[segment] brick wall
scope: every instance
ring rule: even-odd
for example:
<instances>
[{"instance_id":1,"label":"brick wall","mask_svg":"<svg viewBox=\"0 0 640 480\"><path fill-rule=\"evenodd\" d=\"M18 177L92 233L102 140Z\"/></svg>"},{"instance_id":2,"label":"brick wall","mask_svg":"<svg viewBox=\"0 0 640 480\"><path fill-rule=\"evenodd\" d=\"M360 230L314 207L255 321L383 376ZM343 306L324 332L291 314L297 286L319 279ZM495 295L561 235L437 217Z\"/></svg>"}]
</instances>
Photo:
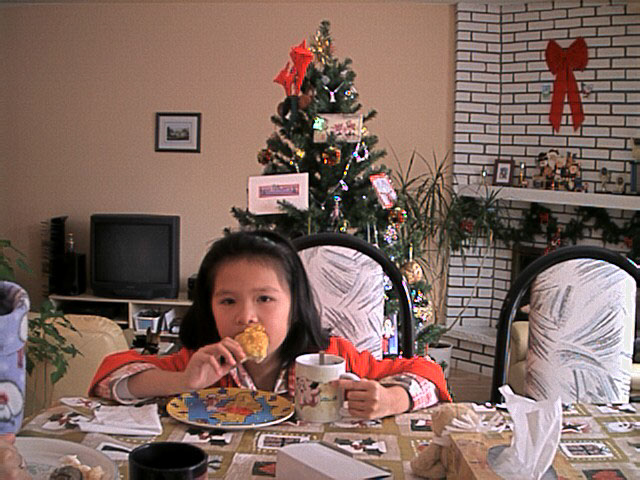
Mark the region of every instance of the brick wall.
<instances>
[{"instance_id":1,"label":"brick wall","mask_svg":"<svg viewBox=\"0 0 640 480\"><path fill-rule=\"evenodd\" d=\"M536 168L537 155L555 147L563 156L570 151L581 163L583 177L591 193L600 191L599 172L603 166L610 171L614 180L620 175L629 183L631 152L631 138L640 136L640 3L631 1L574 0L497 5L457 4L457 44L454 143L454 172L456 185L481 184L483 167L490 184L495 158L514 160L516 174L524 161L529 181ZM467 251L464 256L454 255L451 260L448 283L447 316L450 324L462 310L461 326L470 327L495 327L501 306L510 283L512 251L503 244L488 252L483 248ZM552 91L554 78L547 68L544 53L549 40L553 39L566 49L579 36L587 42L589 59L586 70L574 72L579 86L592 88L591 94L581 93L585 117L583 125L574 131L566 101L560 131L553 132L549 119L551 96L543 94L546 87ZM575 207L563 205L547 205L563 226L574 217ZM530 205L525 202L505 202L511 221L516 225ZM621 224L635 212L627 210L611 209L608 213ZM595 230L579 243L603 245ZM532 238L531 246L546 247L546 238ZM607 245L612 250L626 250L624 245Z\"/></svg>"}]
</instances>

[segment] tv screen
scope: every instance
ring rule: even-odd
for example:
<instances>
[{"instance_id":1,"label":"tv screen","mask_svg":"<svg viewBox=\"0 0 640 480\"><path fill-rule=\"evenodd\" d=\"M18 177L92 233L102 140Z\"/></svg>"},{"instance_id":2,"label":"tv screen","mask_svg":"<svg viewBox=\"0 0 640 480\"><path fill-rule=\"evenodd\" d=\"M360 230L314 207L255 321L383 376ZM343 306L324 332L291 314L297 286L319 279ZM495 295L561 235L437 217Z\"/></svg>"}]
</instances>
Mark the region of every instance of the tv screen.
<instances>
[{"instance_id":1,"label":"tv screen","mask_svg":"<svg viewBox=\"0 0 640 480\"><path fill-rule=\"evenodd\" d=\"M179 252L180 220L179 216L173 216L142 214L96 214L91 216L90 276L93 293L99 296L125 298L176 298L179 290Z\"/></svg>"}]
</instances>

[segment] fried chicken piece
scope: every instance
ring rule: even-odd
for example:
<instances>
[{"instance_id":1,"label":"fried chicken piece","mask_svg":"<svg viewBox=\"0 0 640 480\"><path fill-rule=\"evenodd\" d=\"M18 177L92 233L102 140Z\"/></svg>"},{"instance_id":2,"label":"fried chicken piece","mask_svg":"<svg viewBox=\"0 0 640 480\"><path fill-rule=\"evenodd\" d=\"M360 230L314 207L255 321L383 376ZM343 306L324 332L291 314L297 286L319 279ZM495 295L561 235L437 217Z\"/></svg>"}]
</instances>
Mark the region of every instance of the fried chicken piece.
<instances>
[{"instance_id":1,"label":"fried chicken piece","mask_svg":"<svg viewBox=\"0 0 640 480\"><path fill-rule=\"evenodd\" d=\"M252 360L258 363L262 362L266 357L269 340L264 327L259 324L251 324L244 331L236 335L235 339L242 347L247 356L246 360Z\"/></svg>"}]
</instances>

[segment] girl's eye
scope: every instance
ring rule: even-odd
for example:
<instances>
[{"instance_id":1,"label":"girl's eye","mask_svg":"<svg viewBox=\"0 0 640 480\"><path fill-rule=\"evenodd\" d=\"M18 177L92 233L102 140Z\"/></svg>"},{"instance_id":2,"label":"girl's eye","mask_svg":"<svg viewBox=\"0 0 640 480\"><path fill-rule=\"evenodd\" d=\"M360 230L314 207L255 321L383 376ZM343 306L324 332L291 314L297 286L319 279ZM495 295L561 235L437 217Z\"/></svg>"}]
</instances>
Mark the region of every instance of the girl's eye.
<instances>
[{"instance_id":1,"label":"girl's eye","mask_svg":"<svg viewBox=\"0 0 640 480\"><path fill-rule=\"evenodd\" d=\"M265 295L263 295L258 298L258 300L261 302L268 302L272 300L273 300L273 298L269 296Z\"/></svg>"},{"instance_id":2,"label":"girl's eye","mask_svg":"<svg viewBox=\"0 0 640 480\"><path fill-rule=\"evenodd\" d=\"M230 305L234 303L235 303L234 299L230 298L222 298L219 302L220 304L225 305Z\"/></svg>"}]
</instances>

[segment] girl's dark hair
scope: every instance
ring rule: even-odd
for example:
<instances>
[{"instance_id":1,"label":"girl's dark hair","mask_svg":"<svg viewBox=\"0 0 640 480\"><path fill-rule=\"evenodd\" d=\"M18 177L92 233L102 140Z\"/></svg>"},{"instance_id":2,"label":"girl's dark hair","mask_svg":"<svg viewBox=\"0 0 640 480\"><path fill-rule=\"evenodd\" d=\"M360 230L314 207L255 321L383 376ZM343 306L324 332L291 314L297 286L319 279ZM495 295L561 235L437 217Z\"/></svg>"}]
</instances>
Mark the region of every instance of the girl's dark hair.
<instances>
[{"instance_id":1,"label":"girl's dark hair","mask_svg":"<svg viewBox=\"0 0 640 480\"><path fill-rule=\"evenodd\" d=\"M270 259L282 268L291 296L290 328L279 350L280 357L285 362L292 361L299 354L327 349L329 342L329 332L321 328L320 316L313 300L313 296L305 269L293 245L285 238L276 232L263 230L228 233L213 244L205 256L200 266L195 285L193 302L180 325L180 340L186 348L193 350L221 340L213 314L211 301L216 273L222 263L230 260L247 258Z\"/></svg>"}]
</instances>

